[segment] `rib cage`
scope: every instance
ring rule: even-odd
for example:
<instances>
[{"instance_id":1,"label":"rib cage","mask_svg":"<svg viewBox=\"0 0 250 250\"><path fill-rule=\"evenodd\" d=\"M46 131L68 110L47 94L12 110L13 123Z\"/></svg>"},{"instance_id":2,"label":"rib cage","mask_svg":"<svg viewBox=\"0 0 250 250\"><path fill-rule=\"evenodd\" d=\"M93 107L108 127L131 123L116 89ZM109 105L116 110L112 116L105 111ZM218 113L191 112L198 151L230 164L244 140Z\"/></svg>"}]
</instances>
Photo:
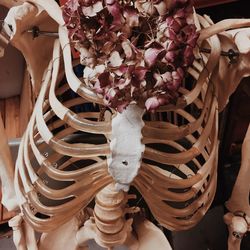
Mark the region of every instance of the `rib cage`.
<instances>
[{"instance_id":1,"label":"rib cage","mask_svg":"<svg viewBox=\"0 0 250 250\"><path fill-rule=\"evenodd\" d=\"M213 71L220 54L220 46L218 38L215 36L210 38L209 44L211 49L211 53L204 67L199 61L195 61L193 67L188 71L196 81L195 87L190 91L184 88L179 89L181 96L176 106L170 105L161 108L154 117L154 121L146 121L145 126L142 131L143 138L143 142L146 146L140 171L134 182L135 186L143 196L155 218L165 227L171 230L185 230L195 225L203 216L210 206L215 195L217 175L216 171L217 167L218 129L218 113L216 91L211 80L213 76L209 74ZM200 17L201 24L206 27L208 24L204 18ZM198 110L200 114L196 117L191 113ZM162 120L163 114L169 119Z\"/></svg>"},{"instance_id":2,"label":"rib cage","mask_svg":"<svg viewBox=\"0 0 250 250\"><path fill-rule=\"evenodd\" d=\"M64 223L80 210L87 206L99 191L113 181L108 173L106 158L110 153L108 142L97 144L90 143L92 139L105 138L111 131L111 121L98 121L101 112L75 112L72 107L85 103L93 103L102 104L102 100L89 91L73 72L69 44L65 28L59 27L60 41L64 58L66 76L69 83L59 87L60 65L59 61L60 55L59 42L55 43L53 58L45 75L40 94L28 127L21 143L16 170L16 187L22 210L26 219L35 230L43 232L49 231ZM199 60L195 62L189 73L196 81L195 87L191 90L180 88L180 97L175 105L168 105L160 108L156 114L151 116L151 120L145 120L145 126L142 131L143 139L146 149L144 153L140 171L132 184L138 189L146 201L156 219L165 227L172 230L182 230L191 227L199 221L210 206L216 190L217 143L218 119L216 92L212 83L212 73L219 59L220 49L218 38L214 36L208 41L211 49L211 53L204 67ZM91 139L84 138L84 142L70 144L69 139L80 131L85 135L92 135ZM80 96L64 102L60 102L60 96L70 89ZM60 189L51 186L46 181L52 179L64 186ZM199 116L192 115L192 110L201 111ZM208 25L204 19L199 18L204 28ZM83 164L80 169L72 170L73 166ZM169 117L164 121L163 116ZM64 129L60 130L63 125Z\"/></svg>"},{"instance_id":3,"label":"rib cage","mask_svg":"<svg viewBox=\"0 0 250 250\"><path fill-rule=\"evenodd\" d=\"M101 137L111 131L110 121L104 122L97 122L100 112L73 113L72 106L90 102L82 98L73 99L61 104L54 92L57 82L57 76L59 72L59 44L57 40L54 51L53 60L50 64L48 69L32 116L26 132L21 142L17 166L16 176L18 181L18 187L16 188L20 193L22 210L26 218L37 231L46 232L64 223L72 217L76 212L85 207L95 196L95 194L112 181L111 177L107 174L107 166L106 157L110 152L107 142L100 144L91 144L85 136L91 134L93 139ZM61 189L56 190L44 183L44 176L58 181L61 185L66 182L66 186ZM67 138L73 137L76 131L84 131L84 143L72 143L67 142ZM88 163L88 165L77 170L64 171L65 168L71 168L80 160ZM57 93L63 94L70 86L64 86L57 90ZM49 200L44 204L41 197L45 197ZM54 204L54 201L61 201L55 205L49 205L49 201ZM62 126L66 127L62 130L56 130ZM70 48L64 48L67 53ZM55 169L55 163L59 166ZM98 97L95 102L99 102Z\"/></svg>"}]
</instances>

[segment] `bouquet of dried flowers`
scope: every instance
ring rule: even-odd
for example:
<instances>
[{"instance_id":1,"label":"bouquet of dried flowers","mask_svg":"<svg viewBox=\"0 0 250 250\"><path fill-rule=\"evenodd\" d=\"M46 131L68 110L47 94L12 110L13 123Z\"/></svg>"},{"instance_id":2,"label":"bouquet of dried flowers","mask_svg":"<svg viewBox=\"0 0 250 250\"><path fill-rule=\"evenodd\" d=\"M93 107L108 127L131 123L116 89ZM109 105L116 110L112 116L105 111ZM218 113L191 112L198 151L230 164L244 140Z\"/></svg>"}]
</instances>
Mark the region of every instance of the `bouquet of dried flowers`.
<instances>
[{"instance_id":1,"label":"bouquet of dried flowers","mask_svg":"<svg viewBox=\"0 0 250 250\"><path fill-rule=\"evenodd\" d=\"M193 52L198 36L193 20L192 9L192 1L188 0L68 0L63 8L63 15L69 34L70 41L75 43L75 47L81 52L81 62L84 66L84 82L96 92L103 97L106 105L121 112L129 103L135 103L149 110L155 110L160 106L174 101L178 95L178 89L182 83L188 68L193 62L194 58Z\"/></svg>"}]
</instances>

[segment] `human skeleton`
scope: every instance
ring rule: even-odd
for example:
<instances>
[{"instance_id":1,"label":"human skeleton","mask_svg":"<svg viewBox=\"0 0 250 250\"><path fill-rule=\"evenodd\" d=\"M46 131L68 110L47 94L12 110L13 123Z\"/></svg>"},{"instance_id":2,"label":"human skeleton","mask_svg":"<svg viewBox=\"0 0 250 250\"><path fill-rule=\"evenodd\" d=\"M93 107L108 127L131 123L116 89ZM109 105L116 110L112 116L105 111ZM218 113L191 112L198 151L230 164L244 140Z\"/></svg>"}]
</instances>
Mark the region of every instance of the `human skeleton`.
<instances>
[{"instance_id":1,"label":"human skeleton","mask_svg":"<svg viewBox=\"0 0 250 250\"><path fill-rule=\"evenodd\" d=\"M210 54L202 53L197 48L195 61L189 71L190 76L187 81L195 81L194 88L183 87L179 88L180 96L175 105L171 104L160 107L155 113L147 116L144 110L131 103L123 113L118 113L113 110L97 111L93 108L86 112L77 111L76 106L89 103L102 106L103 100L86 87L74 73L69 40L60 9L54 1L31 0L11 9L5 20L5 31L10 37L10 41L23 53L28 64L35 92L38 96L36 104L27 129L22 139L16 166L14 183L16 195L16 201L11 188L5 193L4 202L12 210L19 206L22 212L9 222L14 231L14 241L17 249L87 249L87 242L93 238L98 245L110 249L117 246L124 245L131 249L172 249L162 232L149 221L138 216L139 207L128 207L128 200L136 198L128 192L130 186L135 187L143 197L154 217L162 226L172 230L186 230L197 224L208 210L215 196L217 177L218 135L218 112L224 108L229 97L234 91L243 77L250 75L250 39L250 20L225 20L214 25L208 16L195 15L196 26L200 33L198 46L209 48ZM225 215L225 221L229 228L229 249L240 249L241 238L250 229L249 190L249 151L250 128L248 129L242 152L242 165L231 197L226 205L230 212ZM59 26L59 39L51 37L40 37L33 39L32 34L25 32L35 25L44 30L53 31ZM12 164L6 160L6 168L1 175L3 188L13 186L13 177L8 167ZM221 52L233 49L239 53L236 63L232 67L228 58L220 56ZM72 98L64 99L65 94L71 91L78 93ZM34 230L43 233L37 244L35 237ZM95 198L94 210L90 211L87 206ZM66 84L60 85L64 72L67 79ZM2 158L10 154L5 151ZM0 1L4 6L7 1Z\"/></svg>"}]
</instances>

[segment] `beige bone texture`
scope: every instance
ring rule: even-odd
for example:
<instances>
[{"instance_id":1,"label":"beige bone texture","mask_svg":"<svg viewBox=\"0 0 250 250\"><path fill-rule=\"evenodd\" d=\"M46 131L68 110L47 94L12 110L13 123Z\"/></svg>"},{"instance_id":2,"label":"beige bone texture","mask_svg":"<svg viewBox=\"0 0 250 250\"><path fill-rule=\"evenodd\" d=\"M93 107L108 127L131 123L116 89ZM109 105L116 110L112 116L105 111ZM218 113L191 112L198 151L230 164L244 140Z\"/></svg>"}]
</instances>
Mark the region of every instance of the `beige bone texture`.
<instances>
[{"instance_id":1,"label":"beige bone texture","mask_svg":"<svg viewBox=\"0 0 250 250\"><path fill-rule=\"evenodd\" d=\"M103 100L85 85L84 79L80 79L74 74L70 43L59 6L53 0L33 0L10 11L6 23L13 24L13 32L8 32L14 44L16 35L16 47L22 39L19 35L31 28L33 24L26 25L31 19L38 20L40 15L45 15L44 24L51 23L51 32L58 26L59 39L43 38L48 44L48 48L44 47L46 58L38 68L30 62L35 89L40 89L35 108L26 131L22 139L16 164L15 179L15 188L19 205L24 219L34 230L44 233L40 240L40 249L51 249L60 247L51 243L49 239L54 236L58 238L70 229L73 229L68 235L76 236L77 241L72 240L72 248L85 247L88 240L93 239L101 246L111 249L115 246L126 245L133 249L145 250L147 246L152 246L157 238L164 245L156 249L171 249L167 241L156 227L146 220L127 219L125 214L138 211L138 208L129 208L127 192L131 184L141 193L158 223L171 230L185 230L197 224L202 218L210 206L216 191L218 143L218 109L223 109L228 98L238 84L238 80L230 86L231 90L221 97L219 83L225 86L228 72L228 61L221 61L220 52L231 45L238 49L236 36L227 33L227 29L250 25L248 21L226 22L213 25L208 17L196 17L201 29L199 46L206 46L210 51L210 55L197 52L195 62L189 70L189 77L184 86L179 89L179 97L175 105L171 104L159 108L153 115L130 106L125 114L138 126L130 136L136 138L137 151L136 160L131 152L127 159L123 159L121 138L118 147L115 146L117 133L125 134L124 129L118 127L119 121L123 121L124 117L111 109L107 111L108 115L102 114ZM75 225L75 216L95 199L93 215L82 225ZM21 49L27 61L40 62L40 58L34 56L29 52ZM126 166L134 158L133 171L119 170L122 165ZM240 77L246 76L247 67L239 62L235 68L245 67ZM34 42L30 37L22 41L25 46ZM60 84L61 72L65 72L66 82ZM90 110L79 109L83 104L92 106ZM216 82L218 74L221 74L220 82ZM187 87L194 83L192 89ZM40 29L48 27L40 25Z\"/></svg>"},{"instance_id":2,"label":"beige bone texture","mask_svg":"<svg viewBox=\"0 0 250 250\"><path fill-rule=\"evenodd\" d=\"M224 221L228 226L229 230L229 234L228 245L229 250L240 250L240 244L243 237L250 229L250 207L249 203L250 185L249 178L250 180L250 153L249 155L250 149L250 125L249 125L242 147L242 160L240 170L230 198L226 203L226 206L229 211L224 217Z\"/></svg>"},{"instance_id":3,"label":"beige bone texture","mask_svg":"<svg viewBox=\"0 0 250 250\"><path fill-rule=\"evenodd\" d=\"M79 228L79 218L78 216L74 216L71 220L66 223L52 232L42 234L42 235L39 242L39 250L57 249L72 250L84 250L89 248L87 247L79 247L78 244L76 236L77 232Z\"/></svg>"},{"instance_id":4,"label":"beige bone texture","mask_svg":"<svg viewBox=\"0 0 250 250\"><path fill-rule=\"evenodd\" d=\"M96 195L96 199L93 217L86 221L84 225L78 232L76 236L79 245L85 245L88 240L94 239L98 245L110 249L115 246L119 246L125 244L131 249L138 249L138 245L133 237L131 233L132 229L131 224L132 226L133 219L125 220L125 214L126 210L125 208L127 201L127 194L122 191L117 191L114 184L110 184L103 189Z\"/></svg>"},{"instance_id":5,"label":"beige bone texture","mask_svg":"<svg viewBox=\"0 0 250 250\"><path fill-rule=\"evenodd\" d=\"M20 215L17 215L10 220L9 221L9 226L12 227L13 231L13 240L17 250L37 250L37 244L35 236L35 232L33 228L24 220L22 214L18 214Z\"/></svg>"},{"instance_id":6,"label":"beige bone texture","mask_svg":"<svg viewBox=\"0 0 250 250\"><path fill-rule=\"evenodd\" d=\"M138 238L139 250L149 250L153 249L162 250L170 250L172 249L170 245L162 231L152 223L144 218L140 217L136 217L134 221L134 225L136 233Z\"/></svg>"},{"instance_id":7,"label":"beige bone texture","mask_svg":"<svg viewBox=\"0 0 250 250\"><path fill-rule=\"evenodd\" d=\"M250 69L249 65L250 61L250 28L247 27L238 29L226 30L227 26L223 26L224 21L221 22L214 25L219 26L222 33L218 34L221 44L223 51L227 52L231 49L239 52L239 56L234 63L230 63L230 60L226 57L221 57L218 69L213 80L218 89L218 103L219 111L223 110L228 102L230 95L235 91L241 80L241 79L250 75ZM247 21L243 19L242 22L242 27L247 24L249 25L249 20ZM201 31L201 36L206 33L206 29Z\"/></svg>"},{"instance_id":8,"label":"beige bone texture","mask_svg":"<svg viewBox=\"0 0 250 250\"><path fill-rule=\"evenodd\" d=\"M60 41L63 52L66 76L68 80L68 86L63 86L61 91L65 91L70 88L82 97L69 101L65 104L60 102L56 94L58 73L60 65L59 61L60 57L59 42L55 43L53 59L45 75L40 93L36 105L35 110L21 144L17 166L17 190L20 194L20 204L25 215L37 230L46 231L66 222L79 209L87 205L97 192L111 182L112 178L107 172L107 161L102 158L110 155L110 148L108 143L94 145L89 142L83 143L71 144L65 141L76 131L107 136L111 133L111 121L98 121L99 113L94 112L78 114L72 111L71 106L87 102L94 102L102 105L102 100L86 87L73 73L67 35L65 27L60 27L59 32ZM219 58L219 40L215 35L211 40L211 48L212 52L205 69L197 61L197 69L193 70L194 79L198 82L193 90L181 89L182 94L174 110L170 107L163 107L160 112L171 112L175 115L179 115L189 122L185 125L172 122L146 122L141 132L143 137L142 143L146 145L143 157L145 159L133 184L142 194L148 203L155 217L165 226L172 229L179 230L190 227L199 221L210 205L215 191L216 175L217 135L217 103L212 84L208 85L208 77ZM66 155L73 158L65 162L63 166L68 167L72 161L76 161L80 158L96 162L80 170L73 178L66 178L67 175L73 176L73 172L66 172L64 181L73 181L74 183L59 192L45 186L41 176L45 170L47 175L62 181L59 171L52 166ZM61 205L46 207L37 196L38 192L43 196L53 200L73 199ZM202 111L200 115L195 118L183 109L189 105ZM36 212L45 213L49 218L41 220L32 215L29 204L33 205ZM153 144L163 144L166 151L176 150L180 153L162 152L149 146ZM70 126L54 135L53 130L65 124ZM35 171L31 158L35 157L41 168ZM43 147L54 151L46 158L42 152ZM186 189L185 197L174 190L178 189ZM171 216L161 213L160 211L169 209ZM187 148L176 140L186 140ZM191 160L194 165L194 170L187 165ZM203 158L206 162L199 161L198 157ZM197 131L197 138L191 135ZM154 178L162 177L155 183ZM193 216L193 220L187 219L188 216ZM29 202L26 201L26 194L28 194ZM52 118L60 119L52 122ZM83 194L79 191L87 189ZM80 185L78 178L83 180ZM90 175L94 170L95 176ZM188 200L195 200L189 204ZM178 206L185 206L179 210ZM152 196L151 192L157 195ZM163 169L159 167L163 164ZM58 176L54 173L58 171Z\"/></svg>"},{"instance_id":9,"label":"beige bone texture","mask_svg":"<svg viewBox=\"0 0 250 250\"><path fill-rule=\"evenodd\" d=\"M54 37L46 37L40 36L34 38L32 33L27 31L31 31L33 27L39 27L41 30L50 32L57 31L58 26L56 22L51 19L45 11L28 2L24 2L23 4L16 6L12 7L9 11L4 21L4 25L3 27L6 33L8 34L11 44L21 51L26 61L29 73L30 74L34 92L37 95L39 91L42 78L44 71L47 67L53 50Z\"/></svg>"}]
</instances>

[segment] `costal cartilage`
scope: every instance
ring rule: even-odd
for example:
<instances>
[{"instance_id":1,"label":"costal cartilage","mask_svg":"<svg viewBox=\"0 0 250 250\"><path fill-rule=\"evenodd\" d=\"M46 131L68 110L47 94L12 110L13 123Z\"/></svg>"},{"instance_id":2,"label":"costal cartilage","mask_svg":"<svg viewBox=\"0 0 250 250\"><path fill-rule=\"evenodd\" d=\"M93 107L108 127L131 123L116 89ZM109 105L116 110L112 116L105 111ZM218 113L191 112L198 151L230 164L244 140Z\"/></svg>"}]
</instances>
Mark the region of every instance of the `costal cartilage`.
<instances>
[{"instance_id":1,"label":"costal cartilage","mask_svg":"<svg viewBox=\"0 0 250 250\"><path fill-rule=\"evenodd\" d=\"M145 146L141 143L142 137L141 131L144 125L142 118L144 110L135 104L130 104L122 113L118 113L113 117L112 122L112 132L110 136L110 146L111 154L108 160L108 166L109 172L115 181L117 190L123 190L127 192L130 184L137 175L140 167L141 163L142 156L144 152Z\"/></svg>"}]
</instances>

